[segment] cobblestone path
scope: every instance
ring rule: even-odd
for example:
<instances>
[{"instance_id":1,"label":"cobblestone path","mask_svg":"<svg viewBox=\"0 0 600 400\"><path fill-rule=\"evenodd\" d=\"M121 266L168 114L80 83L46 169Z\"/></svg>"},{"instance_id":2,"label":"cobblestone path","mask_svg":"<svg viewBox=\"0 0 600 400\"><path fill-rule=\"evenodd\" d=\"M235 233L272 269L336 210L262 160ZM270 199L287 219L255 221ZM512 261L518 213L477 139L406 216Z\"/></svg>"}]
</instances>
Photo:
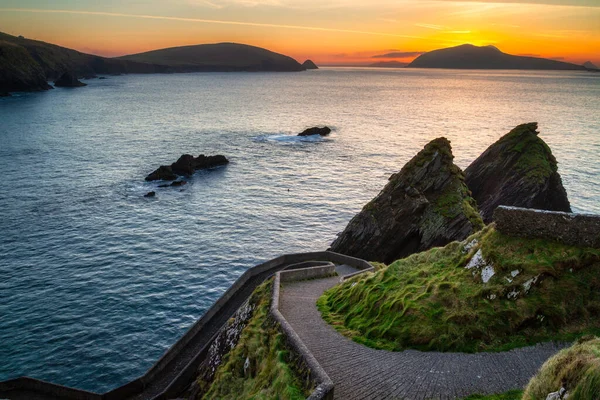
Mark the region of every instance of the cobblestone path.
<instances>
[{"instance_id":1,"label":"cobblestone path","mask_svg":"<svg viewBox=\"0 0 600 400\"><path fill-rule=\"evenodd\" d=\"M315 303L322 293L339 282L339 277L286 283L281 290L280 310L335 384L334 399L350 400L355 399L460 399L471 394L493 394L523 388L543 363L565 345L547 343L500 353L481 353L475 354L455 353L423 352L412 350L393 352L372 349L352 341L338 333L322 319ZM337 273L349 273L347 268Z\"/></svg>"}]
</instances>

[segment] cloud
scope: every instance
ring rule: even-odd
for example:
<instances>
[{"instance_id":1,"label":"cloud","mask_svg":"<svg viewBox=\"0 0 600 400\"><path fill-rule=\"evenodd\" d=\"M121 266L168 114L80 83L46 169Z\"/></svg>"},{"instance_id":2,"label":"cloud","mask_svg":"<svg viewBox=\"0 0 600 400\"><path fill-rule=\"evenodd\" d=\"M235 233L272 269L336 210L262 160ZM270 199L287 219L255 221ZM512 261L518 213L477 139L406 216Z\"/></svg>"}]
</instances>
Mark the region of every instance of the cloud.
<instances>
[{"instance_id":1,"label":"cloud","mask_svg":"<svg viewBox=\"0 0 600 400\"><path fill-rule=\"evenodd\" d=\"M120 13L93 11L42 9L14 8L0 8L0 12L12 12L35 13L85 15L90 15L123 18L129 18L172 21L228 25L246 26L272 28L279 28L329 32L348 33L366 35L421 39L422 37L382 32L332 28L313 26L308 26L277 24L235 21L227 20L204 19L150 15Z\"/></svg>"},{"instance_id":2,"label":"cloud","mask_svg":"<svg viewBox=\"0 0 600 400\"><path fill-rule=\"evenodd\" d=\"M424 53L424 51L420 51L416 52L394 52L372 56L371 58L377 58L375 59L386 58L402 58L413 57L418 56Z\"/></svg>"},{"instance_id":3,"label":"cloud","mask_svg":"<svg viewBox=\"0 0 600 400\"><path fill-rule=\"evenodd\" d=\"M445 29L445 27L440 25L429 24L421 23L415 23L414 25L418 27L426 28L431 29L437 30L441 30Z\"/></svg>"}]
</instances>

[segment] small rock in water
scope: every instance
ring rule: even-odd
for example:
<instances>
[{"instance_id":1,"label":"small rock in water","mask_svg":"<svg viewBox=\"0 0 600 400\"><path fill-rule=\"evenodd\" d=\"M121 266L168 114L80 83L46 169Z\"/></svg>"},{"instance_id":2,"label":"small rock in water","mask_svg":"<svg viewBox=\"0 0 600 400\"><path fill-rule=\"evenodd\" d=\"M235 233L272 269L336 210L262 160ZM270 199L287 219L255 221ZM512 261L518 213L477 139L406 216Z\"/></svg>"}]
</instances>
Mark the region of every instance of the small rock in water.
<instances>
[{"instance_id":1,"label":"small rock in water","mask_svg":"<svg viewBox=\"0 0 600 400\"><path fill-rule=\"evenodd\" d=\"M148 198L153 197L157 196L156 195L156 192L152 191L144 195L144 197Z\"/></svg>"},{"instance_id":2,"label":"small rock in water","mask_svg":"<svg viewBox=\"0 0 600 400\"><path fill-rule=\"evenodd\" d=\"M168 166L161 166L145 178L146 181L163 180L174 181L180 176L191 176L196 170L206 169L228 164L229 160L224 155L206 156L202 154L197 157L188 154L184 154L174 163Z\"/></svg>"},{"instance_id":3,"label":"small rock in water","mask_svg":"<svg viewBox=\"0 0 600 400\"><path fill-rule=\"evenodd\" d=\"M76 75L73 71L68 71L63 73L59 79L54 82L55 86L60 87L78 87L87 86L87 84L83 83L78 80Z\"/></svg>"},{"instance_id":4,"label":"small rock in water","mask_svg":"<svg viewBox=\"0 0 600 400\"><path fill-rule=\"evenodd\" d=\"M332 130L328 127L321 127L323 128L318 127L314 127L312 128L307 129L304 131L297 135L300 136L308 136L315 135L326 136L330 134Z\"/></svg>"}]
</instances>

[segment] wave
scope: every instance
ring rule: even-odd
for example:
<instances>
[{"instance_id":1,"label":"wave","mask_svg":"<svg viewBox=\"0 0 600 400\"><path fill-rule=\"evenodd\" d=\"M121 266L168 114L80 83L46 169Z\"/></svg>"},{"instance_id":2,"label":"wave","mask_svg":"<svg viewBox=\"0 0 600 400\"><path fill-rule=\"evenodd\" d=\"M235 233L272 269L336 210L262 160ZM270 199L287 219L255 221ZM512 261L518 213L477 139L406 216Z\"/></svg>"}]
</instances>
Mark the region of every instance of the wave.
<instances>
[{"instance_id":1,"label":"wave","mask_svg":"<svg viewBox=\"0 0 600 400\"><path fill-rule=\"evenodd\" d=\"M265 135L257 136L252 139L257 142L268 143L276 143L286 145L292 145L308 143L320 143L332 141L332 138L324 137L319 135L303 136L280 134L273 134L269 135Z\"/></svg>"}]
</instances>

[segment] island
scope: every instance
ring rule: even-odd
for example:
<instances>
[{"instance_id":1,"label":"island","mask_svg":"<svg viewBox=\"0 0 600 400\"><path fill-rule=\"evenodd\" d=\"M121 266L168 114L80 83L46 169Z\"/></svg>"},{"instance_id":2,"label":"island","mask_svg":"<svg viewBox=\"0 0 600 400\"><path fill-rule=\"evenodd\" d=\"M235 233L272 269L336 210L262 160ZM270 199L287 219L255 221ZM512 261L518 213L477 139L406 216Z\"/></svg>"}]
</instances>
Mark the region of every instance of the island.
<instances>
[{"instance_id":1,"label":"island","mask_svg":"<svg viewBox=\"0 0 600 400\"><path fill-rule=\"evenodd\" d=\"M494 46L476 46L469 44L464 44L455 47L440 49L428 52L421 55L408 65L409 68L436 68L459 69L496 69L519 70L565 70L584 71L588 70L585 66L560 61L527 56L517 56L504 53Z\"/></svg>"}]
</instances>

